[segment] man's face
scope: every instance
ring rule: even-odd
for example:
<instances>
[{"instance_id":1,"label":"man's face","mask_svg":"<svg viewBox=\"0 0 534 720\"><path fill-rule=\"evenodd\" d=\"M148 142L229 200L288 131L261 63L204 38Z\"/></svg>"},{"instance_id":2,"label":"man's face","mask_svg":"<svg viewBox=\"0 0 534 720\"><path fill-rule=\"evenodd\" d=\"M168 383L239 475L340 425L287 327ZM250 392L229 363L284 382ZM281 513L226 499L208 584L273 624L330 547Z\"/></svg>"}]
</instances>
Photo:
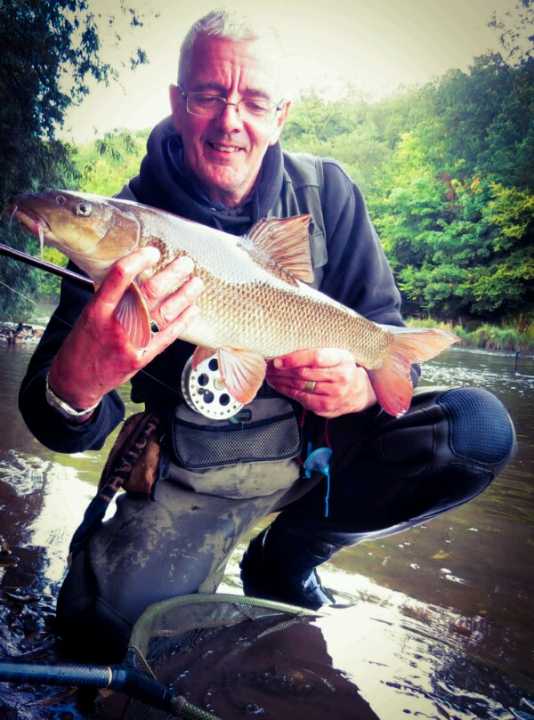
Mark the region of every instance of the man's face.
<instances>
[{"instance_id":1,"label":"man's face","mask_svg":"<svg viewBox=\"0 0 534 720\"><path fill-rule=\"evenodd\" d=\"M278 140L287 115L289 103L273 115L262 119L241 117L235 106L227 106L216 116L212 118L187 113L186 100L177 87L171 86L171 101L174 124L183 141L185 165L201 183L211 199L229 206L239 205L253 188L267 148ZM265 48L256 41L234 41L200 34L195 40L183 89L186 93L199 91L224 96L230 103L236 103L243 98L266 98L276 105L281 99L272 66Z\"/></svg>"}]
</instances>

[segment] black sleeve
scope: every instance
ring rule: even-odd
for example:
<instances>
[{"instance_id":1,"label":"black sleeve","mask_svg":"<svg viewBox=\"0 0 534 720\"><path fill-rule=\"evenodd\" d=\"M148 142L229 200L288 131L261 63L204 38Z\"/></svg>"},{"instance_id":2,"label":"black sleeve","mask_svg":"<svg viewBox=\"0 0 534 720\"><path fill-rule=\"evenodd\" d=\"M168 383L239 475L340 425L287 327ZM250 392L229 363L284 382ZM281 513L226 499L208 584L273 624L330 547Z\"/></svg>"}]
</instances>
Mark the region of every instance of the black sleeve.
<instances>
[{"instance_id":1,"label":"black sleeve","mask_svg":"<svg viewBox=\"0 0 534 720\"><path fill-rule=\"evenodd\" d=\"M107 436L124 417L124 405L116 392L112 392L105 396L89 421L79 424L71 423L47 403L45 396L45 379L53 359L73 326L91 295L91 291L82 288L69 280L64 280L62 284L60 303L50 320L29 364L19 392L19 408L29 429L42 444L55 451L69 453L101 448ZM71 269L80 272L78 268L70 264Z\"/></svg>"}]
</instances>

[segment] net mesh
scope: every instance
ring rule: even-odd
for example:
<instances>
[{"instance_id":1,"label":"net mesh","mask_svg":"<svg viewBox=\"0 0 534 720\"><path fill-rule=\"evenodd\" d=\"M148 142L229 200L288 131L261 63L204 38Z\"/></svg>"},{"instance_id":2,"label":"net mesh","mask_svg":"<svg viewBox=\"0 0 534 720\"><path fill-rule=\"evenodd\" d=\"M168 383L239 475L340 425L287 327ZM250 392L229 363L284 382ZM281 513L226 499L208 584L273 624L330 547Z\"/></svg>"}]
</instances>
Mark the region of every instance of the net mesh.
<instances>
[{"instance_id":1,"label":"net mesh","mask_svg":"<svg viewBox=\"0 0 534 720\"><path fill-rule=\"evenodd\" d=\"M223 720L257 717L276 720L324 720L334 706L337 720L376 720L376 716L359 694L357 687L341 672L334 668L318 621L322 615L301 608L234 595L193 595L150 606L137 623L131 636L130 647L147 662L157 679L173 687L191 703L212 713ZM160 720L171 716L136 702L131 702L123 716L127 720Z\"/></svg>"}]
</instances>

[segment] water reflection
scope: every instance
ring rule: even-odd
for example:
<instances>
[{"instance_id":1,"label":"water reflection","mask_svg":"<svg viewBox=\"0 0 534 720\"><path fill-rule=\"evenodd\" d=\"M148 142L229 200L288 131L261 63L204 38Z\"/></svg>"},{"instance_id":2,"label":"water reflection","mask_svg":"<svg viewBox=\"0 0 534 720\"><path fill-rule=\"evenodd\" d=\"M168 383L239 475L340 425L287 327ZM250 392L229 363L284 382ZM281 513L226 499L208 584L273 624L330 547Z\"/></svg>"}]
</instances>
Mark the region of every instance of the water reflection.
<instances>
[{"instance_id":1,"label":"water reflection","mask_svg":"<svg viewBox=\"0 0 534 720\"><path fill-rule=\"evenodd\" d=\"M63 577L65 569L66 549L71 536L79 521L80 516L92 493L90 486L80 481L70 469L14 450L0 452L0 501L1 523L0 527L3 552L0 562L0 578L3 591L8 590L8 596L16 599L18 595L38 598L54 596L58 581Z\"/></svg>"},{"instance_id":2,"label":"water reflection","mask_svg":"<svg viewBox=\"0 0 534 720\"><path fill-rule=\"evenodd\" d=\"M427 384L440 385L469 385L491 389L495 393L513 394L521 398L528 398L534 389L534 356L522 356L518 365L518 371L514 372L515 362L513 355L493 353L454 348L450 350L424 366L423 382Z\"/></svg>"},{"instance_id":3,"label":"water reflection","mask_svg":"<svg viewBox=\"0 0 534 720\"><path fill-rule=\"evenodd\" d=\"M479 663L460 648L435 635L429 616L433 611L426 607L412 605L411 610L415 615L419 612L424 619L406 618L406 612L402 613L402 606L383 608L369 603L361 602L356 606L333 615L320 624L327 641L328 650L336 666L344 671L358 685L361 695L369 701L372 708L382 720L392 720L404 716L431 718L510 718L509 704L518 707L523 692L514 690L509 679L498 669ZM482 691L491 686L491 697Z\"/></svg>"},{"instance_id":4,"label":"water reflection","mask_svg":"<svg viewBox=\"0 0 534 720\"><path fill-rule=\"evenodd\" d=\"M363 575L350 575L333 567L321 573L324 580L338 591L338 597L351 603L350 608L325 610L325 617L315 622L323 634L333 667L342 672L357 686L359 694L381 720L394 720L406 716L440 719L445 718L461 720L486 719L512 720L514 711L521 707L525 697L534 697L534 680L515 671L505 663L490 660L484 649L492 630L485 617L464 617L453 609L430 605L400 592L389 590ZM223 592L238 591L231 579L236 567L231 568Z\"/></svg>"},{"instance_id":5,"label":"water reflection","mask_svg":"<svg viewBox=\"0 0 534 720\"><path fill-rule=\"evenodd\" d=\"M115 439L118 429L108 438L102 451L97 452L91 451L76 453L67 455L51 451L41 445L28 430L18 410L17 402L18 390L33 351L33 347L7 348L0 345L0 426L2 430L0 438L0 449L15 449L19 452L38 457L64 468L71 468L74 476L81 480L96 485L102 468L102 459L106 457ZM124 386L120 392L128 407L129 413L139 408L129 401L128 387Z\"/></svg>"}]
</instances>

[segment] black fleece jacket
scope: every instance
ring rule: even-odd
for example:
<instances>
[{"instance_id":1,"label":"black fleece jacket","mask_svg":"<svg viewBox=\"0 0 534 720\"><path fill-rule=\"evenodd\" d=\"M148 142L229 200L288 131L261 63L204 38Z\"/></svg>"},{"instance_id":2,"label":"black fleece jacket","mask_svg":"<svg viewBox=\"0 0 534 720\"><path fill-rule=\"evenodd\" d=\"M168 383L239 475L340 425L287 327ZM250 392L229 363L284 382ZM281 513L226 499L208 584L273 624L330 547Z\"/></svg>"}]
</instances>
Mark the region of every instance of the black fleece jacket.
<instances>
[{"instance_id":1,"label":"black fleece jacket","mask_svg":"<svg viewBox=\"0 0 534 720\"><path fill-rule=\"evenodd\" d=\"M402 326L399 293L375 231L371 223L360 191L336 161L324 159L323 209L328 258L320 290L375 322ZM183 170L181 141L168 117L152 131L147 144L147 153L142 162L139 175L130 181L129 188L139 202L160 208L237 235L245 234L254 222L267 215L284 189L284 154L278 144L268 149L251 199L239 212L212 205L195 181ZM45 397L45 377L54 357L90 296L89 292L64 279L59 303L31 360L20 390L19 405L28 427L43 444L58 452L74 452L100 448L108 435L124 417L124 406L116 391L108 394L88 422L76 425L69 422L47 404ZM179 385L182 368L194 347L178 340L132 379L132 399L163 411L172 407L180 397Z\"/></svg>"}]
</instances>

